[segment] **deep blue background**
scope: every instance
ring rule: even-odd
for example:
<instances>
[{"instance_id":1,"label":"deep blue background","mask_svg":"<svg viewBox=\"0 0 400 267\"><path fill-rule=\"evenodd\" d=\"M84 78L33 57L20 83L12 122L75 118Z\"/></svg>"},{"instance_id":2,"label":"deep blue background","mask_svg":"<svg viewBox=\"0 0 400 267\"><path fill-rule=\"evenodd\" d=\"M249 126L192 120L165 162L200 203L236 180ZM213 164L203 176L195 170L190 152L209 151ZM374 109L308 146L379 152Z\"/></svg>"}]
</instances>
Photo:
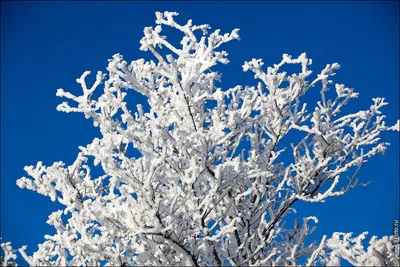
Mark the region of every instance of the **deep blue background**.
<instances>
[{"instance_id":1,"label":"deep blue background","mask_svg":"<svg viewBox=\"0 0 400 267\"><path fill-rule=\"evenodd\" d=\"M154 26L155 11L176 11L181 14L177 20L183 23L192 17L194 24L206 23L225 32L235 28L240 28L241 41L235 41L223 47L229 52L231 63L219 69L224 72L222 87L226 88L238 84L255 84L252 74L242 72L243 61L262 57L267 66L279 62L284 52L296 56L305 51L314 62L311 69L318 73L327 63L338 62L342 65L334 82L344 83L360 92L360 97L353 101L353 109L368 109L374 97L386 97L391 104L385 108L388 124L393 125L399 116L399 2L241 2L92 2L2 2L1 17L1 235L4 241L11 241L16 249L27 243L30 254L37 249L37 243L43 242L45 234L54 231L45 223L48 215L59 207L48 198L33 192L16 187L16 180L25 174L23 169L24 165L34 165L41 159L47 166L60 159L70 165L78 152L78 146L88 144L98 133L96 128L80 114L68 114L57 112L54 108L63 100L55 96L56 89L61 87L74 93L80 92L79 85L74 82L85 70L104 70L113 54L120 53L129 61L142 57L150 58L149 54L139 51L144 26ZM366 231L379 236L393 234L393 221L399 218L399 133L384 133L385 140L392 143L385 156L378 156L365 165L360 174L362 181L373 181L368 187L358 188L341 197L331 199L325 204L297 205L299 216L316 215L320 220L315 238L320 238L324 234L330 235L335 231L360 233ZM132 102L142 102L143 98L133 95Z\"/></svg>"}]
</instances>

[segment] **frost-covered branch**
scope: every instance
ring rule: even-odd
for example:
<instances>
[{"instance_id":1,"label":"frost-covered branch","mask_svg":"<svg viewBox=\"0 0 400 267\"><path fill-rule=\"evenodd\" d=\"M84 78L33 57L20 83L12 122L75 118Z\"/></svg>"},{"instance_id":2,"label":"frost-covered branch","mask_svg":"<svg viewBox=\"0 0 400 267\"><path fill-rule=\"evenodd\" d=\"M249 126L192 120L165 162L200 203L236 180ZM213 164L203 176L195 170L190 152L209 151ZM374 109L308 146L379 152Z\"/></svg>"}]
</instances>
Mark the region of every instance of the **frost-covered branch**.
<instances>
[{"instance_id":1,"label":"frost-covered branch","mask_svg":"<svg viewBox=\"0 0 400 267\"><path fill-rule=\"evenodd\" d=\"M16 266L18 265L14 262L9 260L15 260L17 259L17 255L15 253L16 251L12 249L11 244L11 242L7 242L5 243L1 243L1 246L2 252L5 254L0 256L0 260L1 266Z\"/></svg>"},{"instance_id":2,"label":"frost-covered branch","mask_svg":"<svg viewBox=\"0 0 400 267\"><path fill-rule=\"evenodd\" d=\"M352 238L352 233L334 233L332 237L326 241L325 248L323 252L324 257L320 257L320 262L327 266L341 266L340 259L341 258L356 266L398 266L399 262L399 255L396 254L394 236L390 237L386 236L379 240L375 235L369 240L369 245L366 250L362 243L368 233L369 232L365 232L358 236L359 237Z\"/></svg>"}]
</instances>

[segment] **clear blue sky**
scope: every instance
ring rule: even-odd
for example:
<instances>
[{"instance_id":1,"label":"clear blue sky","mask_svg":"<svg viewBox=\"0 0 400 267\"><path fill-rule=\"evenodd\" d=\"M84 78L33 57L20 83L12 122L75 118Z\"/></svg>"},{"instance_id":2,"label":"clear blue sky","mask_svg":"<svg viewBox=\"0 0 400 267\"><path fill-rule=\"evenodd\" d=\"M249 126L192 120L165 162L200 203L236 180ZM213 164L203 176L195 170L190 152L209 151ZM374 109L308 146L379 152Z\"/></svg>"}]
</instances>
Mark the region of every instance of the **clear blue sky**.
<instances>
[{"instance_id":1,"label":"clear blue sky","mask_svg":"<svg viewBox=\"0 0 400 267\"><path fill-rule=\"evenodd\" d=\"M296 56L305 51L314 61L312 68L316 73L328 63L339 62L342 66L335 81L354 88L361 94L353 103L357 109L368 109L374 97L386 97L391 104L385 108L388 123L393 125L399 117L399 2L325 2L321 1L305 2L93 2L1 2L1 235L5 241L12 241L16 249L27 243L29 253L37 250L36 244L44 240L43 236L54 231L46 224L47 216L59 206L46 197L17 187L15 181L25 174L23 169L24 165L34 165L39 159L47 165L60 160L71 164L78 152L78 146L88 144L98 133L96 128L80 114L68 114L57 112L55 108L63 100L55 96L56 90L61 87L68 91L79 92L79 86L74 81L86 70L104 70L113 54L122 53L128 62L142 57L150 58L149 54L139 51L143 28L154 24L156 11L176 11L180 13L179 21L185 22L191 17L195 24L208 24L223 31L240 28L241 41L233 42L223 47L229 52L231 63L221 68L224 88L238 84L255 84L251 73L242 73L241 65L252 58L262 58L267 65L278 63L283 52ZM336 231L360 233L367 230L371 234L380 236L393 234L393 221L399 218L399 134L391 132L384 135L385 140L392 143L385 156L378 156L365 165L360 174L361 181L373 181L368 187L355 189L344 196L331 199L325 204L297 205L299 216L316 215L320 220L315 237L319 238L324 234L331 234ZM132 102L141 102L144 98L133 96Z\"/></svg>"}]
</instances>

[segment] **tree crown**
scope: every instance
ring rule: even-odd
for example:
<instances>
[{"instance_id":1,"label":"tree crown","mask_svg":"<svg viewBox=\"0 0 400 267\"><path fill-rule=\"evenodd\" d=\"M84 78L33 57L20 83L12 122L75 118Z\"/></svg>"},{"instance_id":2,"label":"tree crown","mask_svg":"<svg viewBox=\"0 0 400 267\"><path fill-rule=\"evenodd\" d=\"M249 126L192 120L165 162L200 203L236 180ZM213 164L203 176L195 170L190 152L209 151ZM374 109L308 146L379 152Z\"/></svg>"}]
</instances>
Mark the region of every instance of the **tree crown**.
<instances>
[{"instance_id":1,"label":"tree crown","mask_svg":"<svg viewBox=\"0 0 400 267\"><path fill-rule=\"evenodd\" d=\"M156 27L145 27L140 50L151 51L156 61L140 59L129 63L118 53L109 60L107 73L97 72L94 84L89 88L85 81L91 71L86 71L76 80L82 89L82 94L78 96L59 88L56 95L68 99L56 108L60 111L83 113L101 131L102 137L83 147L72 165L57 162L47 168L41 163L24 168L31 178L22 177L17 183L21 188L33 190L63 204L66 208L50 214L48 223L56 228L57 234L45 236L46 240L32 256L26 255L24 246L19 251L30 265L170 265L178 264L191 265L338 265L341 258L355 265L379 265L395 263L393 237L372 238L366 251L361 243L366 233L354 238L350 234L336 233L330 238L324 237L320 242L306 243L305 238L314 232L315 227L309 227L309 221L318 222L317 217L307 217L290 228L285 227L284 217L293 210L296 201L323 202L330 197L339 196L360 185L357 175L363 163L376 154L384 152L389 143L379 141L382 131L399 130L399 124L386 126L381 110L387 104L383 98L374 98L370 109L342 115L341 109L359 94L342 84L333 84L331 78L340 67L338 63L328 64L314 79L309 68L312 62L304 53L296 58L284 54L281 62L265 69L261 59L253 59L243 64L243 71L253 72L258 82L255 86L238 86L228 89L219 88L220 74L212 69L219 63L228 64L227 52L220 49L223 44L239 38L238 29L222 35L219 29L209 33L209 25L194 25L190 19L184 26L175 21L176 12L156 12ZM125 96L134 91L148 98L149 111L138 105L135 113L128 109ZM183 34L179 47L172 45L162 33L163 27L171 27ZM321 98L312 111L302 99L309 90L319 90ZM104 175L93 177L88 159L103 169ZM299 64L299 73L288 74L281 69L288 64ZM16 256L7 242L3 247L6 261ZM140 152L140 157L129 157L126 152L133 147ZM299 140L289 140L290 131L300 136ZM94 91L103 90L99 98L94 98ZM66 221L61 218L64 213L69 215Z\"/></svg>"}]
</instances>

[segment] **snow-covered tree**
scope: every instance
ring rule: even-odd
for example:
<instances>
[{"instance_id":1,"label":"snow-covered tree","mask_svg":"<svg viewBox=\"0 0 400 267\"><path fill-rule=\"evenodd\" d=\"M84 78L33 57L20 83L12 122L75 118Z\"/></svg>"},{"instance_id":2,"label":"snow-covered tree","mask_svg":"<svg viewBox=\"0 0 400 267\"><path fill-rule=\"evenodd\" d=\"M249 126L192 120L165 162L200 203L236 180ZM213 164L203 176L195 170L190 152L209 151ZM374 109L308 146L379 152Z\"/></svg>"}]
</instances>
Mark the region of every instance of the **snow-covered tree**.
<instances>
[{"instance_id":1,"label":"snow-covered tree","mask_svg":"<svg viewBox=\"0 0 400 267\"><path fill-rule=\"evenodd\" d=\"M155 59L148 61L141 59L129 63L118 53L109 60L107 73L97 72L94 84L89 87L84 81L91 71L86 71L76 80L83 92L78 96L59 88L56 95L68 99L56 108L60 111L83 113L103 135L81 149L75 161L69 166L61 161L47 167L40 162L24 168L30 178L21 177L17 183L19 187L35 191L61 203L66 208L52 213L47 222L56 228L56 234L44 236L46 240L33 255L27 256L24 246L18 251L30 265L63 266L122 265L179 265L202 266L241 265L272 266L316 265L339 266L341 258L354 265L398 265L394 237L372 237L366 249L362 243L366 233L354 238L348 233L334 233L332 237L308 243L304 240L315 231L316 217L303 218L291 227L285 226L285 216L294 211L296 202L322 202L331 197L339 196L360 185L357 175L362 165L375 155L384 152L389 144L380 140L381 131L399 130L399 124L386 126L381 110L387 104L384 98L375 98L368 109L349 114L341 114L343 107L359 94L353 90L330 80L339 68L338 63L328 64L314 79L309 67L312 63L305 53L294 59L285 53L280 63L264 69L262 60L254 59L244 63L243 70L253 72L258 82L254 85L238 86L229 89L218 87L221 75L214 69L218 63L228 64L227 53L219 48L224 44L239 38L238 29L222 35L218 29L209 34L209 25L180 24L173 18L179 14L172 12L156 12L156 27L145 27L140 50L151 52ZM148 108L138 104L136 111L129 110L125 98L128 93L139 93L148 99ZM184 35L179 45L174 47L162 33L162 27L171 27ZM304 95L312 90L319 90L321 99L312 107L304 103ZM9 242L1 245L5 252L4 265L16 257ZM281 69L286 64L298 64L299 73L288 74ZM101 165L103 176L93 175L90 165ZM131 149L140 152L140 157L128 156ZM286 139L291 131L296 138ZM101 90L99 98L93 95Z\"/></svg>"}]
</instances>

